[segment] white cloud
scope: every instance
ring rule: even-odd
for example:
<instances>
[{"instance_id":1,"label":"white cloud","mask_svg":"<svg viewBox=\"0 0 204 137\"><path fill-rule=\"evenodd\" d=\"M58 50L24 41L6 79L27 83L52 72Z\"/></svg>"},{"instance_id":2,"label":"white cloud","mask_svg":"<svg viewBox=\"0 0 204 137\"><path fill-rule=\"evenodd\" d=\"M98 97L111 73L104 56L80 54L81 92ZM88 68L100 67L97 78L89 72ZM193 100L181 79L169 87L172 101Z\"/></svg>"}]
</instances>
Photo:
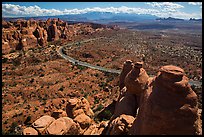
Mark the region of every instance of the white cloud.
<instances>
[{"instance_id":1,"label":"white cloud","mask_svg":"<svg viewBox=\"0 0 204 137\"><path fill-rule=\"evenodd\" d=\"M10 17L29 16L46 16L57 15L74 14L78 14L90 12L97 12L95 11L102 12L122 13L127 13L144 14L148 14L155 15L159 17L167 17L171 16L172 17L176 17L185 19L194 18L202 18L202 13L193 13L189 14L184 12L179 11L179 9L184 8L183 6L175 3L169 2L152 2L150 3L145 3L155 8L148 8L150 9L144 8L132 8L124 6L118 7L119 8L114 7L110 7L102 8L98 7L81 9L76 9L78 8L72 9L57 10L55 9L43 9L38 6L31 6L25 7L27 6L22 6L10 4L2 4L2 16L5 17Z\"/></svg>"},{"instance_id":2,"label":"white cloud","mask_svg":"<svg viewBox=\"0 0 204 137\"><path fill-rule=\"evenodd\" d=\"M202 2L188 2L189 5L197 5L202 6Z\"/></svg>"},{"instance_id":3,"label":"white cloud","mask_svg":"<svg viewBox=\"0 0 204 137\"><path fill-rule=\"evenodd\" d=\"M189 5L200 6L201 9L202 7L202 2L188 2Z\"/></svg>"},{"instance_id":4,"label":"white cloud","mask_svg":"<svg viewBox=\"0 0 204 137\"><path fill-rule=\"evenodd\" d=\"M160 8L173 8L178 9L179 8L183 8L185 7L181 5L176 3L170 2L147 2L149 3L145 3L153 7Z\"/></svg>"}]
</instances>

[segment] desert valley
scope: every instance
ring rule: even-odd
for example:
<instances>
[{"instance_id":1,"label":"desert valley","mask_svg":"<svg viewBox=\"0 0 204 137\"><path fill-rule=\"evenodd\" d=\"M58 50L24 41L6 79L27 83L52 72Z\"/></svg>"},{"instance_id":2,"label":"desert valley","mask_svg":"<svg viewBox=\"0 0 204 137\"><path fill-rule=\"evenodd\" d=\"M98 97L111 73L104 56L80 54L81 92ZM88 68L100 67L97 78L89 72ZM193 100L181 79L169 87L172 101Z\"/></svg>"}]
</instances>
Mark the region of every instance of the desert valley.
<instances>
[{"instance_id":1,"label":"desert valley","mask_svg":"<svg viewBox=\"0 0 204 137\"><path fill-rule=\"evenodd\" d=\"M10 20L2 19L2 134L31 134L38 135L42 134L61 135L98 135L109 134L114 135L137 134L202 134L202 50L202 25L197 21L192 21L184 25L178 21L173 28L163 28L163 24L170 24L160 21L156 22L158 26L152 29L146 28L148 24L138 23L113 22L104 24L87 22L71 22L59 18L37 19L27 19L20 18ZM154 128L148 127L148 121L152 121ZM182 131L178 130L174 131L175 127L183 127ZM166 123L174 121L175 125L170 126ZM165 123L155 124L162 119ZM169 129L163 129L166 125ZM182 122L187 121L187 124ZM148 25L151 26L152 22Z\"/></svg>"}]
</instances>

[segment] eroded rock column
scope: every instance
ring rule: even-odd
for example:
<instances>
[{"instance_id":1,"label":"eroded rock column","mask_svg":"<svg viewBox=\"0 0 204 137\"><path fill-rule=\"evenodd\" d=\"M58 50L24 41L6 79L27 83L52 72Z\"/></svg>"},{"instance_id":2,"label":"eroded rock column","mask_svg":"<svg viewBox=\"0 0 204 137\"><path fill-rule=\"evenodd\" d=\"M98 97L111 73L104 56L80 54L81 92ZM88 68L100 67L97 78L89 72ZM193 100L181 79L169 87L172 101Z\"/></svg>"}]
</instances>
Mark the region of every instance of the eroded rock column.
<instances>
[{"instance_id":1,"label":"eroded rock column","mask_svg":"<svg viewBox=\"0 0 204 137\"><path fill-rule=\"evenodd\" d=\"M201 130L199 129L200 123L198 112L198 106L197 102L198 100L197 96L188 83L188 79L185 74L183 69L170 65L166 66L162 66L157 76L152 79L149 79L148 88L141 96L142 100L140 100L140 107L138 115L131 128L129 134L146 135L191 135L200 134Z\"/></svg>"}]
</instances>

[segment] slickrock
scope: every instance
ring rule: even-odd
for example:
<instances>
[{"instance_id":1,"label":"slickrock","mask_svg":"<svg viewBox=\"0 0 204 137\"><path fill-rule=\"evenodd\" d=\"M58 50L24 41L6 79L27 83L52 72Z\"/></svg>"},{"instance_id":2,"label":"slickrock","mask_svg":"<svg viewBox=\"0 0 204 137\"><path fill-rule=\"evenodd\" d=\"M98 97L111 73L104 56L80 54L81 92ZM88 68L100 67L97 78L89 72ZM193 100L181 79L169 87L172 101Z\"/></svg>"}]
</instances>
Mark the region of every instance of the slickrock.
<instances>
[{"instance_id":1,"label":"slickrock","mask_svg":"<svg viewBox=\"0 0 204 137\"><path fill-rule=\"evenodd\" d=\"M121 115L112 121L110 125L110 129L111 129L109 134L112 135L125 135L129 132L130 126L131 128L133 121L136 119L132 116L123 114Z\"/></svg>"},{"instance_id":2,"label":"slickrock","mask_svg":"<svg viewBox=\"0 0 204 137\"><path fill-rule=\"evenodd\" d=\"M139 110L138 115L131 128L129 134L144 135L144 134L151 135L191 135L200 134L199 126L200 124L200 119L198 113L198 100L197 96L188 83L188 79L182 69L175 66L170 65L166 66L162 66L157 76L149 80L148 89L141 95L140 106Z\"/></svg>"},{"instance_id":3,"label":"slickrock","mask_svg":"<svg viewBox=\"0 0 204 137\"><path fill-rule=\"evenodd\" d=\"M139 95L145 91L147 82L149 77L145 70L144 70L143 66L143 62L137 62L132 69L127 75L125 78L125 85L127 88L127 92L129 92L133 94Z\"/></svg>"},{"instance_id":4,"label":"slickrock","mask_svg":"<svg viewBox=\"0 0 204 137\"><path fill-rule=\"evenodd\" d=\"M28 127L23 130L23 135L38 135L38 133L35 129L31 127Z\"/></svg>"},{"instance_id":5,"label":"slickrock","mask_svg":"<svg viewBox=\"0 0 204 137\"><path fill-rule=\"evenodd\" d=\"M44 116L43 116L36 120L32 125L40 134L44 134L45 129L54 121L56 120L52 117L47 115L46 115Z\"/></svg>"},{"instance_id":6,"label":"slickrock","mask_svg":"<svg viewBox=\"0 0 204 137\"><path fill-rule=\"evenodd\" d=\"M79 135L80 133L80 129L79 125L76 124L71 118L67 117L62 117L58 119L51 123L49 127L46 130L46 134L53 135L67 135L65 134Z\"/></svg>"},{"instance_id":7,"label":"slickrock","mask_svg":"<svg viewBox=\"0 0 204 137\"><path fill-rule=\"evenodd\" d=\"M123 89L125 86L124 82L125 80L126 75L131 71L134 66L133 62L130 60L126 60L123 65L123 67L122 71L120 75L119 81L119 85L120 89Z\"/></svg>"}]
</instances>

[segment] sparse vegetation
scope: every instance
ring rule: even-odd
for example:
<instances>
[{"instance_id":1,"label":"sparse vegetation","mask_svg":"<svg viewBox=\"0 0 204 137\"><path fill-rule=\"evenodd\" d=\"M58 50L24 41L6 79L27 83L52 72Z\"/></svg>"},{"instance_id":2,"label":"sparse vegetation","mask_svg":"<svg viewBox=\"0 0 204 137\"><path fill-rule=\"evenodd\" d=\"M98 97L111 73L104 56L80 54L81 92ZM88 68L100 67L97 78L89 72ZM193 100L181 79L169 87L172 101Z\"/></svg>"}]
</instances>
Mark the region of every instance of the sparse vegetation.
<instances>
[{"instance_id":1,"label":"sparse vegetation","mask_svg":"<svg viewBox=\"0 0 204 137\"><path fill-rule=\"evenodd\" d=\"M95 111L99 111L103 109L104 108L102 104L99 104L97 108L96 107Z\"/></svg>"}]
</instances>

